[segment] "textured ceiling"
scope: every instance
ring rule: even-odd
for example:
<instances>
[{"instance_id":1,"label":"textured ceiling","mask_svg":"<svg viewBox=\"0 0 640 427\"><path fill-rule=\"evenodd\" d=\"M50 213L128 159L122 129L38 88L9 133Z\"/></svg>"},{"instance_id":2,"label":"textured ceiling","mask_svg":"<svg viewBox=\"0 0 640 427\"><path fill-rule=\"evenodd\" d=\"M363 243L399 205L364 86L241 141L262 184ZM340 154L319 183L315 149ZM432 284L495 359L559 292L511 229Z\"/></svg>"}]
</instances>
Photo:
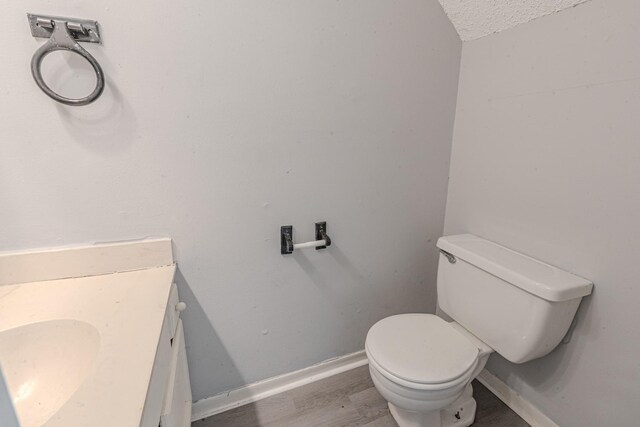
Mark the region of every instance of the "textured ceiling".
<instances>
[{"instance_id":1,"label":"textured ceiling","mask_svg":"<svg viewBox=\"0 0 640 427\"><path fill-rule=\"evenodd\" d=\"M568 8L589 0L439 0L452 23L463 41L473 40L493 33L501 31L532 20L536 18Z\"/></svg>"}]
</instances>

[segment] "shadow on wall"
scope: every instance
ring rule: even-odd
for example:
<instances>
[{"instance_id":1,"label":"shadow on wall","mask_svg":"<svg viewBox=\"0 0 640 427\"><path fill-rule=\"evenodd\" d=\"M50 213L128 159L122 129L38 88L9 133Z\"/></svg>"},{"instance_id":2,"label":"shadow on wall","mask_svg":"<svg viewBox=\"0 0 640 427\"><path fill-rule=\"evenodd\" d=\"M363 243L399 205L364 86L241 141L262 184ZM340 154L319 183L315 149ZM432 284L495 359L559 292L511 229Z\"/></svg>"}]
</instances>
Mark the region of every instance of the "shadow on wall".
<instances>
[{"instance_id":1,"label":"shadow on wall","mask_svg":"<svg viewBox=\"0 0 640 427\"><path fill-rule=\"evenodd\" d=\"M360 283L366 278L353 264L348 258L334 242L328 250L317 251L314 255L320 257L331 258L342 273L345 273L346 278L353 283ZM291 256L298 263L300 267L311 280L320 288L326 288L331 284L330 280L325 273L309 260L308 255L302 250L296 250Z\"/></svg>"},{"instance_id":2,"label":"shadow on wall","mask_svg":"<svg viewBox=\"0 0 640 427\"><path fill-rule=\"evenodd\" d=\"M193 397L194 402L204 398L211 397L208 391L212 389L229 390L240 387L246 383L233 361L191 289L186 279L178 267L175 278L181 302L186 303L187 308L181 315L185 333L185 340ZM213 385L202 384L202 379L210 377L210 372L214 371L219 372L224 372L224 378L219 379L222 383Z\"/></svg>"},{"instance_id":3,"label":"shadow on wall","mask_svg":"<svg viewBox=\"0 0 640 427\"><path fill-rule=\"evenodd\" d=\"M123 97L116 84L109 76L115 73L114 68L106 57L95 53L96 58L103 68L105 75L105 88L103 94L94 102L81 108L63 105L47 98L42 93L43 99L55 104L62 121L70 136L85 149L103 154L109 154L122 151L128 148L133 142L137 128L137 123L133 110ZM65 52L64 55L50 55L51 59L43 63L42 73L51 88L59 94L73 98L79 98L84 96L92 90L95 85L95 73L86 60L78 55Z\"/></svg>"},{"instance_id":4,"label":"shadow on wall","mask_svg":"<svg viewBox=\"0 0 640 427\"><path fill-rule=\"evenodd\" d=\"M521 382L518 377L525 377L527 384L543 393L563 399L563 392L566 384L570 383L577 367L575 362L585 350L586 340L598 339L592 335L592 331L596 331L600 328L591 324L598 321L591 307L596 289L595 287L593 292L589 297L583 298L576 314L574 322L565 338L570 340L566 343L562 342L549 354L541 358L519 365L510 365L516 367L515 370L496 369L496 365L490 363L489 370L499 376L502 380L512 384ZM582 336L581 331L590 331L588 336ZM523 391L518 387L512 387L518 392ZM510 366L505 363L501 366ZM495 355L491 358L501 356Z\"/></svg>"}]
</instances>

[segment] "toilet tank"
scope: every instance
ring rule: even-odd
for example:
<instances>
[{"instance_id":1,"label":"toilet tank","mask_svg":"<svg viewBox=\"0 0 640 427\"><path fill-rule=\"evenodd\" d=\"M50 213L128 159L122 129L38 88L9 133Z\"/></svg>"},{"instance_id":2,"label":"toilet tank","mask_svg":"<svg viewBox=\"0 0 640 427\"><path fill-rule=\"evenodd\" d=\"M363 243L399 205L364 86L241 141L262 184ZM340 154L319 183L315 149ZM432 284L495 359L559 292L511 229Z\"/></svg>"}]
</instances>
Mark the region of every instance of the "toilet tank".
<instances>
[{"instance_id":1,"label":"toilet tank","mask_svg":"<svg viewBox=\"0 0 640 427\"><path fill-rule=\"evenodd\" d=\"M444 236L439 239L437 245L440 250L437 281L438 304L443 311L466 329L513 363L523 363L546 355L558 345L568 331L582 298L591 293L593 285L590 281L471 234Z\"/></svg>"}]
</instances>

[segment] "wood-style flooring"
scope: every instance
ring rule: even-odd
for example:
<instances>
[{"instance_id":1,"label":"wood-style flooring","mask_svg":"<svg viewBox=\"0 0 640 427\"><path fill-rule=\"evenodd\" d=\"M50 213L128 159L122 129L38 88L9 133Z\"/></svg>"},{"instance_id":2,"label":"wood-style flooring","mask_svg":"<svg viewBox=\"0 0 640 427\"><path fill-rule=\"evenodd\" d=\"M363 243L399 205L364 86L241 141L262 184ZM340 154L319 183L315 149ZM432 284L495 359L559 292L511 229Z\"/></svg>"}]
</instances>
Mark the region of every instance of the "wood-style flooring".
<instances>
[{"instance_id":1,"label":"wood-style flooring","mask_svg":"<svg viewBox=\"0 0 640 427\"><path fill-rule=\"evenodd\" d=\"M192 423L192 427L314 427L318 426L335 427L398 427L390 414L386 402L374 387L369 375L368 366L365 366L252 403ZM479 427L528 427L529 425L482 385L478 381L473 381L474 395L477 402L476 422L472 425Z\"/></svg>"}]
</instances>

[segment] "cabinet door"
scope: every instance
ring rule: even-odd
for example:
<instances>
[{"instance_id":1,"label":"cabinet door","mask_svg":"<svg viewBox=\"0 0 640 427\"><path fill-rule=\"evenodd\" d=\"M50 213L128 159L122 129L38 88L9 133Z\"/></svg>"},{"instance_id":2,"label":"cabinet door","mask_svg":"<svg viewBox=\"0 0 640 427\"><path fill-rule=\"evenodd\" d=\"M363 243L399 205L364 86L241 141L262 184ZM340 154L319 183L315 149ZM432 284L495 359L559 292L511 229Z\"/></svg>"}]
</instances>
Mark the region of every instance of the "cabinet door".
<instances>
[{"instance_id":1,"label":"cabinet door","mask_svg":"<svg viewBox=\"0 0 640 427\"><path fill-rule=\"evenodd\" d=\"M163 413L164 397L167 382L169 381L169 372L172 361L172 357L171 338L173 334L166 312L165 317L159 342L157 347L156 354L141 420L140 427L158 427L158 417Z\"/></svg>"},{"instance_id":2,"label":"cabinet door","mask_svg":"<svg viewBox=\"0 0 640 427\"><path fill-rule=\"evenodd\" d=\"M165 395L164 407L162 413L160 424L163 427L189 427L191 422L191 413L192 399L184 339L184 333L181 319L178 319L176 331L172 344L172 356L170 368L169 378Z\"/></svg>"}]
</instances>

